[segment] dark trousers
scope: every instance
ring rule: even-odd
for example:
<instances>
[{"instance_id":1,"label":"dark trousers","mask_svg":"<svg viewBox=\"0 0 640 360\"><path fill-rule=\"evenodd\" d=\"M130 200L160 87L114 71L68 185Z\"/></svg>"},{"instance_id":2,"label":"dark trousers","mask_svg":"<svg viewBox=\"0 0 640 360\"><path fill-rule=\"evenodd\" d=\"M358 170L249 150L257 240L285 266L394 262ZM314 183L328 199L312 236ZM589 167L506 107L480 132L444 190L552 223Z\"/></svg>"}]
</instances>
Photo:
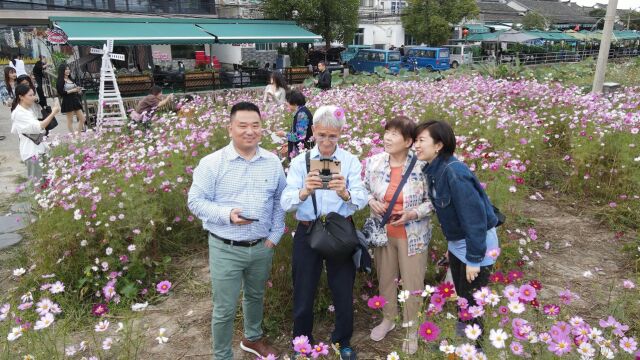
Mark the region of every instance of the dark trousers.
<instances>
[{"instance_id":1,"label":"dark trousers","mask_svg":"<svg viewBox=\"0 0 640 360\"><path fill-rule=\"evenodd\" d=\"M487 286L489 282L489 277L492 271L493 265L480 267L480 272L473 282L469 283L466 278L466 264L463 262L450 252L448 254L450 268L455 288L457 295L466 299L467 299L469 306L475 306L476 304L472 294L481 288ZM465 323L477 323L482 329L483 325L479 318L475 318Z\"/></svg>"},{"instance_id":2,"label":"dark trousers","mask_svg":"<svg viewBox=\"0 0 640 360\"><path fill-rule=\"evenodd\" d=\"M46 97L43 90L43 83L41 80L40 82L36 82L36 91L39 98L39 105L43 107L48 106L47 103Z\"/></svg>"},{"instance_id":3,"label":"dark trousers","mask_svg":"<svg viewBox=\"0 0 640 360\"><path fill-rule=\"evenodd\" d=\"M308 245L307 227L299 223L293 241L293 256L292 261L293 275L294 301L293 316L294 320L293 337L305 335L314 343L312 334L314 317L313 310L317 287L322 271L324 261L326 266L328 282L332 295L332 299L335 310L335 327L331 337L331 343L339 343L341 347L349 347L353 329L353 291L356 269L351 257L345 260L325 259Z\"/></svg>"}]
</instances>

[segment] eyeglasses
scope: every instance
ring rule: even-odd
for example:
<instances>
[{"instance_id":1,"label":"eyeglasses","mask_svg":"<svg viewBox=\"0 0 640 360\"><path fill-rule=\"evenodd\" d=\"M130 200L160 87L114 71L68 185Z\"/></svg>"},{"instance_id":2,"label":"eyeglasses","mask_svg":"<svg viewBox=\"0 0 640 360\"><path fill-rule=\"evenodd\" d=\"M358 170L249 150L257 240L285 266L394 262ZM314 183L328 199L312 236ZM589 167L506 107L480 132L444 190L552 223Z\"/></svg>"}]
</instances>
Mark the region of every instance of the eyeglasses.
<instances>
[{"instance_id":1,"label":"eyeglasses","mask_svg":"<svg viewBox=\"0 0 640 360\"><path fill-rule=\"evenodd\" d=\"M317 142L322 142L327 140L333 143L337 143L339 139L339 136L333 135L327 136L323 135L314 136L314 137Z\"/></svg>"}]
</instances>

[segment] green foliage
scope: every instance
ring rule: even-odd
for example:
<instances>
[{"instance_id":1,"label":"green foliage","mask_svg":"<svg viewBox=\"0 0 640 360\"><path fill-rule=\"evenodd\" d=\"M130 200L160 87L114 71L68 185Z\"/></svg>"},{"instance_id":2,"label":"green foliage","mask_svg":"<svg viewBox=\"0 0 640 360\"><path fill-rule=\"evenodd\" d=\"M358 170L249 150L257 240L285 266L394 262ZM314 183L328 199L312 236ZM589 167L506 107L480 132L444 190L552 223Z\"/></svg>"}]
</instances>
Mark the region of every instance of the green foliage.
<instances>
[{"instance_id":1,"label":"green foliage","mask_svg":"<svg viewBox=\"0 0 640 360\"><path fill-rule=\"evenodd\" d=\"M306 57L306 51L301 47L295 47L291 44L287 44L287 47L278 47L278 54L285 54L290 56L291 66L295 67L296 66L304 66Z\"/></svg>"},{"instance_id":2,"label":"green foliage","mask_svg":"<svg viewBox=\"0 0 640 360\"><path fill-rule=\"evenodd\" d=\"M262 9L267 18L287 20L294 20L307 28L311 31L322 36L328 49L332 41L338 41L346 44L351 43L358 26L358 9L360 2L357 0L265 0L262 4Z\"/></svg>"},{"instance_id":3,"label":"green foliage","mask_svg":"<svg viewBox=\"0 0 640 360\"><path fill-rule=\"evenodd\" d=\"M535 11L530 11L522 18L522 28L525 30L545 30L552 24L547 24L547 21L545 17L539 13Z\"/></svg>"},{"instance_id":4,"label":"green foliage","mask_svg":"<svg viewBox=\"0 0 640 360\"><path fill-rule=\"evenodd\" d=\"M429 44L435 46L445 44L449 38L451 33L449 24L459 23L465 17L470 18L475 16L480 12L475 0L410 0L402 18L403 25L407 33L412 35L419 42Z\"/></svg>"}]
</instances>

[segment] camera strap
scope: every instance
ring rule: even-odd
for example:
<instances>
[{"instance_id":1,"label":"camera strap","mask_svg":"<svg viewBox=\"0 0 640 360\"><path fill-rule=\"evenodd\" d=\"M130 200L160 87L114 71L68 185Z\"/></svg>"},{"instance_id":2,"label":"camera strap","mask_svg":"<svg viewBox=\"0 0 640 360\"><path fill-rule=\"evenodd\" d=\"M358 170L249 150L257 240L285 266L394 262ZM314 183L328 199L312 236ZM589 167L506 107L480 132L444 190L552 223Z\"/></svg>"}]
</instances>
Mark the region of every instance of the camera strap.
<instances>
[{"instance_id":1,"label":"camera strap","mask_svg":"<svg viewBox=\"0 0 640 360\"><path fill-rule=\"evenodd\" d=\"M317 203L315 195L315 192L312 192L311 196L314 209L315 218L317 219L318 217ZM307 174L310 172L310 150L305 153L305 158Z\"/></svg>"},{"instance_id":2,"label":"camera strap","mask_svg":"<svg viewBox=\"0 0 640 360\"><path fill-rule=\"evenodd\" d=\"M381 227L385 225L389 219L391 215L393 208L396 203L400 193L401 192L417 161L417 156L413 155L413 157L400 182L396 190L392 199L389 204L385 213L383 216L381 223Z\"/></svg>"}]
</instances>

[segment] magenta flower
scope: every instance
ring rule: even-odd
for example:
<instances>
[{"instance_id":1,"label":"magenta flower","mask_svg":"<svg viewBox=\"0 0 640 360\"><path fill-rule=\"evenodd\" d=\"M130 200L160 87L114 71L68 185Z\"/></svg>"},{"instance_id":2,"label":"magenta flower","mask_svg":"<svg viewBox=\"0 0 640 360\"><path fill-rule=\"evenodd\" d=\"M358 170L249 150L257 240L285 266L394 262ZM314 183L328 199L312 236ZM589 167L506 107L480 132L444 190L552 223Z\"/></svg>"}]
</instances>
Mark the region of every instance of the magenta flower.
<instances>
[{"instance_id":1,"label":"magenta flower","mask_svg":"<svg viewBox=\"0 0 640 360\"><path fill-rule=\"evenodd\" d=\"M156 289L160 294L167 294L172 286L171 282L170 282L166 280L165 281L161 281L161 282L157 284Z\"/></svg>"},{"instance_id":2,"label":"magenta flower","mask_svg":"<svg viewBox=\"0 0 640 360\"><path fill-rule=\"evenodd\" d=\"M387 302L385 298L382 296L377 295L372 297L368 300L368 307L372 309L380 309L384 307Z\"/></svg>"},{"instance_id":3,"label":"magenta flower","mask_svg":"<svg viewBox=\"0 0 640 360\"><path fill-rule=\"evenodd\" d=\"M543 307L543 312L547 315L551 316L555 316L559 314L560 310L559 306L554 304L548 304Z\"/></svg>"},{"instance_id":4,"label":"magenta flower","mask_svg":"<svg viewBox=\"0 0 640 360\"><path fill-rule=\"evenodd\" d=\"M519 298L527 302L533 301L536 297L537 296L536 289L532 286L528 284L527 284L520 286L519 293Z\"/></svg>"},{"instance_id":5,"label":"magenta flower","mask_svg":"<svg viewBox=\"0 0 640 360\"><path fill-rule=\"evenodd\" d=\"M455 289L453 284L449 282L444 282L439 285L437 289L437 293L441 295L443 298L447 298L452 297L455 293Z\"/></svg>"},{"instance_id":6,"label":"magenta flower","mask_svg":"<svg viewBox=\"0 0 640 360\"><path fill-rule=\"evenodd\" d=\"M98 303L93 305L91 313L95 316L101 317L102 316L109 312L108 306L107 305L102 303Z\"/></svg>"},{"instance_id":7,"label":"magenta flower","mask_svg":"<svg viewBox=\"0 0 640 360\"><path fill-rule=\"evenodd\" d=\"M436 341L440 333L440 331L439 327L435 324L431 322L427 321L420 325L419 331L419 335L426 341L431 342Z\"/></svg>"},{"instance_id":8,"label":"magenta flower","mask_svg":"<svg viewBox=\"0 0 640 360\"><path fill-rule=\"evenodd\" d=\"M335 118L340 120L345 119L345 112L343 108L337 107L333 114Z\"/></svg>"},{"instance_id":9,"label":"magenta flower","mask_svg":"<svg viewBox=\"0 0 640 360\"><path fill-rule=\"evenodd\" d=\"M320 344L314 345L311 354L312 358L317 358L321 356L325 356L328 355L329 350L329 346L321 342Z\"/></svg>"}]
</instances>

